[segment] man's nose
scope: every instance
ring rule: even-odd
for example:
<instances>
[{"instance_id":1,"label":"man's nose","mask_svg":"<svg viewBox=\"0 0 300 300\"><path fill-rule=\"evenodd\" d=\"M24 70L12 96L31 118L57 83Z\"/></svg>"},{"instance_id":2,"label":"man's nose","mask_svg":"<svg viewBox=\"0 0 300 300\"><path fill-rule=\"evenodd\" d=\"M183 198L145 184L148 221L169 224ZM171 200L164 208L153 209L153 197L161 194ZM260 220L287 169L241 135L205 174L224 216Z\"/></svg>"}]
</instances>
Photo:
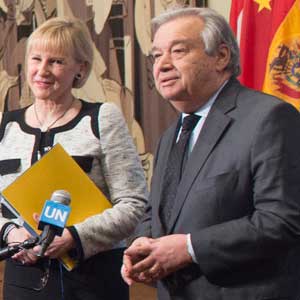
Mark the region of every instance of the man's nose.
<instances>
[{"instance_id":1,"label":"man's nose","mask_svg":"<svg viewBox=\"0 0 300 300\"><path fill-rule=\"evenodd\" d=\"M173 64L171 55L169 54L171 53L165 52L161 57L159 61L159 65L158 67L160 71L167 71L173 68Z\"/></svg>"}]
</instances>

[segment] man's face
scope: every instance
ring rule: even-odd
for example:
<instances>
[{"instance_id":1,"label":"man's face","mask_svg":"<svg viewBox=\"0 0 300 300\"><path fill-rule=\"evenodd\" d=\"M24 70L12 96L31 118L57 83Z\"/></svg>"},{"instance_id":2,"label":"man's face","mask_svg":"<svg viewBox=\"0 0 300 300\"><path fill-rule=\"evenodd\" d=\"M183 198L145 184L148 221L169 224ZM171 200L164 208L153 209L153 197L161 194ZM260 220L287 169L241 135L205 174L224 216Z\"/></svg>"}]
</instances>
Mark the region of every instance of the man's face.
<instances>
[{"instance_id":1,"label":"man's face","mask_svg":"<svg viewBox=\"0 0 300 300\"><path fill-rule=\"evenodd\" d=\"M153 73L157 89L164 98L171 101L175 108L180 111L191 112L203 105L216 90L218 86L218 76L216 68L218 56L208 56L204 51L204 45L199 34L203 28L203 23L198 17L183 17L167 22L159 28L154 37L152 51L154 59Z\"/></svg>"}]
</instances>

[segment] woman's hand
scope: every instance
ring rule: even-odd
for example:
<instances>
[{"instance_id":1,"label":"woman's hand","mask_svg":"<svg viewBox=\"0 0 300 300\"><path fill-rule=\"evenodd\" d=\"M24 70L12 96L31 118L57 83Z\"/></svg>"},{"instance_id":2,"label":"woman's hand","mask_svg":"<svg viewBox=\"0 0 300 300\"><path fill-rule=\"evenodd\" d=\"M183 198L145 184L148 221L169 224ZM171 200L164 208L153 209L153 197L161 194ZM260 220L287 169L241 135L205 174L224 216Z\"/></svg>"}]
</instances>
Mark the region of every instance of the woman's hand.
<instances>
[{"instance_id":1,"label":"woman's hand","mask_svg":"<svg viewBox=\"0 0 300 300\"><path fill-rule=\"evenodd\" d=\"M17 244L15 243L20 243L30 238L31 238L31 236L26 229L22 227L18 228L16 227L9 232L7 239L7 243L10 245ZM38 258L35 252L31 249L29 250L22 250L12 256L12 260L18 261L23 264L32 265L30 264L35 264L38 259Z\"/></svg>"},{"instance_id":2,"label":"woman's hand","mask_svg":"<svg viewBox=\"0 0 300 300\"><path fill-rule=\"evenodd\" d=\"M59 257L70 250L75 247L75 242L72 236L69 231L70 230L64 229L63 232L62 236L56 236L45 252L45 256L52 258L57 258ZM34 253L39 253L42 246L38 245L33 248Z\"/></svg>"},{"instance_id":3,"label":"woman's hand","mask_svg":"<svg viewBox=\"0 0 300 300\"><path fill-rule=\"evenodd\" d=\"M69 231L70 230L64 229L63 232L62 236L56 236L49 246L48 247L44 255L45 256L47 256L51 258L57 258L59 257L73 248L75 248L75 242L72 236ZM35 213L34 212L33 217L34 219L37 224L39 223L39 218L40 218L39 214ZM42 247L38 245L33 248L34 252L36 253L40 253L41 248Z\"/></svg>"}]
</instances>

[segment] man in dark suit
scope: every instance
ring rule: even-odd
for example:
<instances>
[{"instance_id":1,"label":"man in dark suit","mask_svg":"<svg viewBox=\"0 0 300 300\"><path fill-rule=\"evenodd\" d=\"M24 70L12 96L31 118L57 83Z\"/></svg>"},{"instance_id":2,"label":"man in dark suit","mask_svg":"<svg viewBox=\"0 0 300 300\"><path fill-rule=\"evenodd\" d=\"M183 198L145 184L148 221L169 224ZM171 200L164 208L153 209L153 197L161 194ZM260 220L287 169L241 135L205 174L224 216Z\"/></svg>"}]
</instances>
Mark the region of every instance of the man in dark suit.
<instances>
[{"instance_id":1,"label":"man in dark suit","mask_svg":"<svg viewBox=\"0 0 300 300\"><path fill-rule=\"evenodd\" d=\"M188 8L169 11L153 20L153 38L154 76L158 92L181 113L179 120L164 133L158 145L149 203L144 217L137 229L137 237L124 254L122 276L129 285L134 282L157 283L159 299L219 300L290 299L299 300L300 278L300 118L298 112L290 105L274 97L244 87L235 79L239 72L239 52L235 39L226 21L218 14L208 8ZM182 158L177 150L175 158L171 158L181 139L183 118L191 114L198 116Z\"/></svg>"}]
</instances>

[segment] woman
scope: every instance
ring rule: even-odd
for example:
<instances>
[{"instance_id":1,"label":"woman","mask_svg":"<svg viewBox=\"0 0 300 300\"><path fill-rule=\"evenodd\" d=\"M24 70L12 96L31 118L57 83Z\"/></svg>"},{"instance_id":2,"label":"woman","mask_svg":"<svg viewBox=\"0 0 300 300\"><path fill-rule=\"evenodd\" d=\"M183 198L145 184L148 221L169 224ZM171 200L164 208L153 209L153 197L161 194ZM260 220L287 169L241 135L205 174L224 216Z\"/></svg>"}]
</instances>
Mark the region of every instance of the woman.
<instances>
[{"instance_id":1,"label":"woman","mask_svg":"<svg viewBox=\"0 0 300 300\"><path fill-rule=\"evenodd\" d=\"M70 155L72 155L111 202L114 207L98 215L93 216L80 223L65 229L61 237L56 237L47 250L45 254L48 259L38 259L36 255L40 250L38 245L29 251L23 250L13 256L6 264L4 283L4 300L44 299L85 299L109 299L113 300L128 299L128 290L120 276L120 270L124 245L122 241L130 235L143 212L146 200L146 185L142 168L133 143L121 113L112 103L89 103L74 97L71 92L71 88L79 88L84 84L91 70L93 55L92 43L88 30L81 21L74 19L53 18L44 23L29 37L26 52L27 80L35 99L32 105L16 111L3 113L0 131L0 189L2 190L35 162L56 143L60 143ZM28 238L29 234L25 229L14 224L3 209L2 216L0 220L2 240L6 243L20 242ZM61 267L56 258L67 251L79 259L79 266L70 272Z\"/></svg>"}]
</instances>

